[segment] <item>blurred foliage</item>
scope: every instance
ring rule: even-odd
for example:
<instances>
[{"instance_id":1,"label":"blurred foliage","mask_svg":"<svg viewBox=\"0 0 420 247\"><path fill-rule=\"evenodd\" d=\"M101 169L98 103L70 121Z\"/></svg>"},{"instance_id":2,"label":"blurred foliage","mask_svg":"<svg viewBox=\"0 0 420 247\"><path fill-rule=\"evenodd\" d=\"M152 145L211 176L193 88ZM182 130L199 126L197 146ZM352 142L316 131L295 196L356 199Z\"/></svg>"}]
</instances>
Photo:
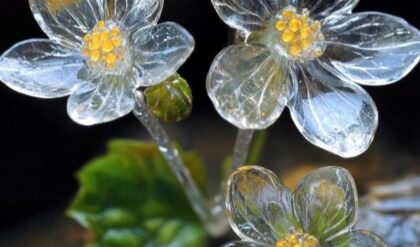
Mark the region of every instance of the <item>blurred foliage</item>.
<instances>
[{"instance_id":1,"label":"blurred foliage","mask_svg":"<svg viewBox=\"0 0 420 247\"><path fill-rule=\"evenodd\" d=\"M138 247L142 246L165 247L170 246L197 247L205 245L206 234L185 196L179 184L155 145L147 143L120 140L109 143L107 154L94 160L88 164L79 172L78 177L81 187L73 203L68 211L68 215L90 230L96 239L86 246L90 247ZM196 153L187 153L178 148L183 160L201 189L206 192L205 168L201 159Z\"/></svg>"},{"instance_id":2,"label":"blurred foliage","mask_svg":"<svg viewBox=\"0 0 420 247\"><path fill-rule=\"evenodd\" d=\"M186 80L179 75L175 74L161 83L147 88L144 93L147 105L149 109L156 117L165 122L178 122L183 120L189 116L192 110L192 104L193 98L191 89Z\"/></svg>"}]
</instances>

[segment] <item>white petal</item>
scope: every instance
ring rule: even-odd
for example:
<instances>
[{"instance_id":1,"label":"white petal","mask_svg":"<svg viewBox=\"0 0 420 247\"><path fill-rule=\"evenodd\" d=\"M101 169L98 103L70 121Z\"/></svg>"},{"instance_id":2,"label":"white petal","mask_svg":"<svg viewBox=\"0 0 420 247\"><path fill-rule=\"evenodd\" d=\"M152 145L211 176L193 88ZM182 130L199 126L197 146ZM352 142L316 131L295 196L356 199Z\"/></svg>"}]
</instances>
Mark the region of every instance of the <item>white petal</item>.
<instances>
[{"instance_id":1,"label":"white petal","mask_svg":"<svg viewBox=\"0 0 420 247\"><path fill-rule=\"evenodd\" d=\"M135 87L135 80L133 76L127 75L123 77L107 75L96 79L92 82L94 83L87 84L80 88L69 98L67 107L68 113L74 121L82 125L88 125L86 126L112 121L130 113L134 106L134 100L132 94Z\"/></svg>"},{"instance_id":2,"label":"white petal","mask_svg":"<svg viewBox=\"0 0 420 247\"><path fill-rule=\"evenodd\" d=\"M335 154L346 158L358 156L367 150L373 140L378 124L378 112L375 104L369 95L357 84L344 82L338 79L314 63L304 66L297 66L295 80L295 84L297 87L297 92L290 104L290 108L293 120L298 128L307 140L313 144Z\"/></svg>"},{"instance_id":3,"label":"white petal","mask_svg":"<svg viewBox=\"0 0 420 247\"><path fill-rule=\"evenodd\" d=\"M266 22L272 19L282 7L289 5L289 0L228 0L211 0L217 12L223 21L227 24L233 28L247 32L257 30L263 29L267 23Z\"/></svg>"},{"instance_id":4,"label":"white petal","mask_svg":"<svg viewBox=\"0 0 420 247\"><path fill-rule=\"evenodd\" d=\"M241 241L237 241L235 242L231 242L224 245L221 247L265 247L265 245L261 245L256 243L250 242Z\"/></svg>"},{"instance_id":5,"label":"white petal","mask_svg":"<svg viewBox=\"0 0 420 247\"><path fill-rule=\"evenodd\" d=\"M383 85L393 83L403 78L416 66L420 59L420 32L401 18L379 13L370 13L366 13L354 14L342 20L324 32L328 42L328 47L320 63L343 80L351 81L367 85Z\"/></svg>"},{"instance_id":6,"label":"white petal","mask_svg":"<svg viewBox=\"0 0 420 247\"><path fill-rule=\"evenodd\" d=\"M326 244L327 246L342 247L385 247L387 246L381 238L374 233L366 231L362 231L358 230L360 231L352 231L344 234L334 239Z\"/></svg>"},{"instance_id":7,"label":"white petal","mask_svg":"<svg viewBox=\"0 0 420 247\"><path fill-rule=\"evenodd\" d=\"M21 93L32 96L42 98L55 98L69 95L76 89L77 85L84 82L83 80L78 77L78 73L84 66L84 59L77 53L50 40L35 39L21 42L17 44L4 53L0 58L0 80L4 82L9 87Z\"/></svg>"},{"instance_id":8,"label":"white petal","mask_svg":"<svg viewBox=\"0 0 420 247\"><path fill-rule=\"evenodd\" d=\"M293 209L298 222L302 226L304 231L318 238L321 243L332 238L337 235L343 232L347 232L355 223L358 207L358 201L357 191L354 180L349 171L339 167L324 167L309 174L302 179L293 195Z\"/></svg>"},{"instance_id":9,"label":"white petal","mask_svg":"<svg viewBox=\"0 0 420 247\"><path fill-rule=\"evenodd\" d=\"M313 18L320 20L327 18L334 18L340 15L351 13L354 8L360 0L295 0L294 4L298 9L302 9L306 8L309 10L312 17Z\"/></svg>"},{"instance_id":10,"label":"white petal","mask_svg":"<svg viewBox=\"0 0 420 247\"><path fill-rule=\"evenodd\" d=\"M29 0L30 5L35 18L44 32L46 33L48 37L61 43L71 47L79 47L82 41L82 37L91 30L98 21L104 19L103 0Z\"/></svg>"},{"instance_id":11,"label":"white petal","mask_svg":"<svg viewBox=\"0 0 420 247\"><path fill-rule=\"evenodd\" d=\"M128 30L136 30L144 27L149 25L156 24L160 17L162 11L163 5L163 0L113 0L111 1L105 1L105 11L107 18L112 19L116 22L121 23L123 27Z\"/></svg>"},{"instance_id":12,"label":"white petal","mask_svg":"<svg viewBox=\"0 0 420 247\"><path fill-rule=\"evenodd\" d=\"M215 59L210 69L207 80L207 87L208 93L220 115L228 121L239 128L244 129L263 129L268 127L274 123L280 116L286 104L288 88L286 60L276 61L276 57L266 48L261 46L256 46L234 45L223 50Z\"/></svg>"},{"instance_id":13,"label":"white petal","mask_svg":"<svg viewBox=\"0 0 420 247\"><path fill-rule=\"evenodd\" d=\"M142 86L148 86L160 83L174 74L183 64L191 54L194 48L195 44L193 37L182 27L176 23L166 22L145 30L141 30L134 35L135 65L140 74L139 84Z\"/></svg>"},{"instance_id":14,"label":"white petal","mask_svg":"<svg viewBox=\"0 0 420 247\"><path fill-rule=\"evenodd\" d=\"M228 218L232 228L239 237L243 240L271 246L279 239L287 235L292 227L291 223L292 211L291 206L292 196L289 190L281 183L276 175L267 169L260 167L243 167L232 174L228 181L227 189L226 202Z\"/></svg>"}]
</instances>

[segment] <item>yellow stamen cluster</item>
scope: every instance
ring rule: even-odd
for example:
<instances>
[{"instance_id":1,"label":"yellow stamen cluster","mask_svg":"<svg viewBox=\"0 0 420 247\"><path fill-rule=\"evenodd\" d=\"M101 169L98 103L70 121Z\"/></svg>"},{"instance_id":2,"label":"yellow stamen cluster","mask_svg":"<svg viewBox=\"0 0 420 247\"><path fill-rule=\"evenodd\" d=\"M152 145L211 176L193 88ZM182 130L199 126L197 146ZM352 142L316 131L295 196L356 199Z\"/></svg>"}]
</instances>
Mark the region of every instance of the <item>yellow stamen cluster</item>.
<instances>
[{"instance_id":1,"label":"yellow stamen cluster","mask_svg":"<svg viewBox=\"0 0 420 247\"><path fill-rule=\"evenodd\" d=\"M317 57L321 56L323 52L322 48L317 47L320 41L324 40L324 36L321 32L321 26L320 22L311 20L307 10L303 10L302 14L298 14L294 8L284 8L279 19L276 23L276 28L280 33L280 40L285 48L286 48L289 55L295 58L299 58L306 53L311 52L306 56L313 57Z\"/></svg>"},{"instance_id":2,"label":"yellow stamen cluster","mask_svg":"<svg viewBox=\"0 0 420 247\"><path fill-rule=\"evenodd\" d=\"M302 229L297 229L293 231L293 233L280 240L277 242L275 247L315 247L319 246L319 242L317 238L308 234L304 233Z\"/></svg>"},{"instance_id":3,"label":"yellow stamen cluster","mask_svg":"<svg viewBox=\"0 0 420 247\"><path fill-rule=\"evenodd\" d=\"M92 65L104 65L108 68L113 68L118 60L123 56L122 48L123 44L123 40L121 36L121 31L117 26L113 26L107 25L106 21L99 21L90 33L86 34L83 38L84 45L82 49L83 55L89 60Z\"/></svg>"}]
</instances>

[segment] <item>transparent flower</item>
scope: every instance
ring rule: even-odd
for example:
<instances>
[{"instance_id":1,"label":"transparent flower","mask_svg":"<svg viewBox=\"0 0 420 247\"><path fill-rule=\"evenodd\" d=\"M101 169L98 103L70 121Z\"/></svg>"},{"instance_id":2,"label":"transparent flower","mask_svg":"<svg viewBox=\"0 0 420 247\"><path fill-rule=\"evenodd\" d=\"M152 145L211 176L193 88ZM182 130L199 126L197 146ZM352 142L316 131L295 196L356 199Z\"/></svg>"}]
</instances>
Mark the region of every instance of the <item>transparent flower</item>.
<instances>
[{"instance_id":1,"label":"transparent flower","mask_svg":"<svg viewBox=\"0 0 420 247\"><path fill-rule=\"evenodd\" d=\"M226 200L229 221L236 234L241 238L243 242L235 242L225 245L225 247L253 246L264 247L385 247L384 242L374 233L352 229L355 222L358 208L357 192L353 178L347 170L337 167L325 167L305 176L292 194L279 180L277 176L270 171L261 167L244 167L233 173L229 180Z\"/></svg>"},{"instance_id":2,"label":"transparent flower","mask_svg":"<svg viewBox=\"0 0 420 247\"><path fill-rule=\"evenodd\" d=\"M209 72L207 83L208 92L220 115L240 129L264 129L273 124L280 116L286 105L289 107L293 120L306 139L315 145L343 157L354 157L364 152L371 143L378 124L378 114L375 104L369 95L358 84L377 86L393 83L401 79L413 69L420 59L420 32L401 18L377 12L351 13L359 0L211 0L221 18L231 27L237 30L237 36L244 41L228 47L218 54Z\"/></svg>"},{"instance_id":3,"label":"transparent flower","mask_svg":"<svg viewBox=\"0 0 420 247\"><path fill-rule=\"evenodd\" d=\"M30 6L37 22L50 39L32 39L17 44L4 53L0 59L0 79L9 87L19 92L32 96L43 98L54 98L71 95L68 101L68 112L72 119L80 124L91 125L114 120L131 112L134 106L133 90L158 84L174 74L189 56L194 48L194 40L187 31L176 23L169 22L156 24L162 12L163 0L29 0Z\"/></svg>"}]
</instances>

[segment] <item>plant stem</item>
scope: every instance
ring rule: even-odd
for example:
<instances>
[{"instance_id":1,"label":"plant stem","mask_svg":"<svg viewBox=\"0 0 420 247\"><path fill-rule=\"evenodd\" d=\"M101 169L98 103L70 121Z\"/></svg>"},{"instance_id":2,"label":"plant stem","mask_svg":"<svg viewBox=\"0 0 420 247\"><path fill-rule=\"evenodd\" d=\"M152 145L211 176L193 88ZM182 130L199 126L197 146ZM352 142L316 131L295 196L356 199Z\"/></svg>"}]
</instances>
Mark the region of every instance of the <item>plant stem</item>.
<instances>
[{"instance_id":1,"label":"plant stem","mask_svg":"<svg viewBox=\"0 0 420 247\"><path fill-rule=\"evenodd\" d=\"M245 130L239 129L236 140L232 157L232 162L228 169L223 173L223 176L219 186L220 186L218 192L214 198L213 205L214 203L213 210L216 213L220 213L224 212L225 208L225 193L226 189L227 181L229 177L235 170L244 165L246 165L247 159L249 154L249 150L254 136L255 130Z\"/></svg>"},{"instance_id":2,"label":"plant stem","mask_svg":"<svg viewBox=\"0 0 420 247\"><path fill-rule=\"evenodd\" d=\"M158 119L155 118L149 111L145 103L143 94L137 90L134 94L136 102L134 110L134 114L144 126L150 134L159 148L160 151L166 160L172 171L181 185L191 205L209 233L214 236L218 236L225 233L226 218L224 213L222 214L217 214L213 210L193 179L189 171L184 164L178 152L171 141L168 135L160 124Z\"/></svg>"}]
</instances>

